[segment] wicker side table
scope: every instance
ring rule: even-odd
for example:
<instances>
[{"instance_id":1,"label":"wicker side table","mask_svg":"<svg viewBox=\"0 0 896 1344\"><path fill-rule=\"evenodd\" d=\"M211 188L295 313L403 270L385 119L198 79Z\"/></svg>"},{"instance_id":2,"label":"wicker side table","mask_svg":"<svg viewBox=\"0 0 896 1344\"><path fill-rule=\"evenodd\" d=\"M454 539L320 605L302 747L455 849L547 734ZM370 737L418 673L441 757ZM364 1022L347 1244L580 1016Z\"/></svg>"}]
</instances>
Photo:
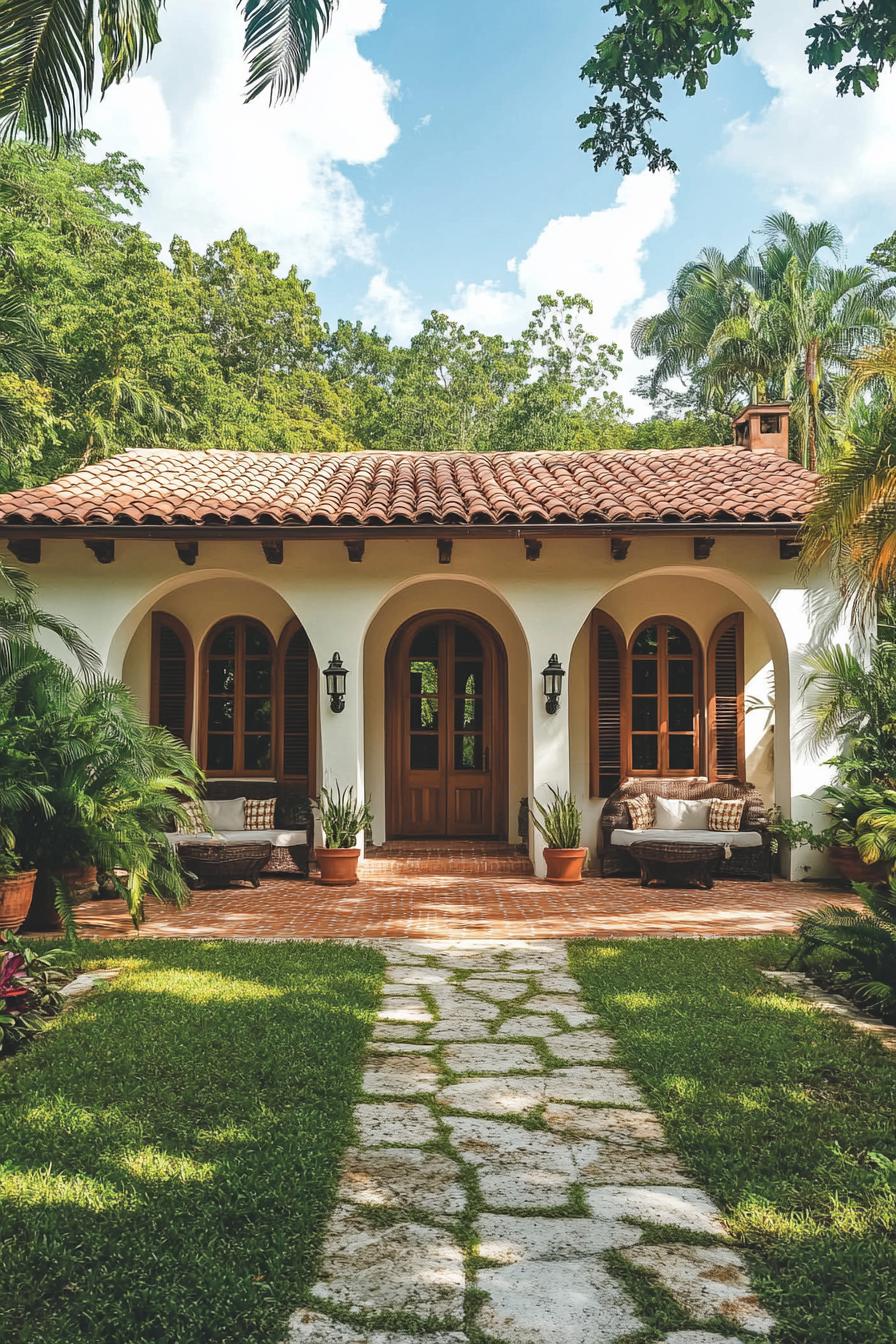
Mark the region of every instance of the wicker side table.
<instances>
[{"instance_id":1,"label":"wicker side table","mask_svg":"<svg viewBox=\"0 0 896 1344\"><path fill-rule=\"evenodd\" d=\"M195 877L197 884L202 882L214 886L227 886L236 881L249 881L256 889L259 885L259 876L270 860L272 848L269 842L210 842L186 844L178 846L178 854L182 867Z\"/></svg>"},{"instance_id":2,"label":"wicker side table","mask_svg":"<svg viewBox=\"0 0 896 1344\"><path fill-rule=\"evenodd\" d=\"M642 888L657 883L675 886L699 885L708 889L713 887L715 874L723 855L723 846L716 844L680 842L643 842L633 844L630 848L631 854L640 867Z\"/></svg>"}]
</instances>

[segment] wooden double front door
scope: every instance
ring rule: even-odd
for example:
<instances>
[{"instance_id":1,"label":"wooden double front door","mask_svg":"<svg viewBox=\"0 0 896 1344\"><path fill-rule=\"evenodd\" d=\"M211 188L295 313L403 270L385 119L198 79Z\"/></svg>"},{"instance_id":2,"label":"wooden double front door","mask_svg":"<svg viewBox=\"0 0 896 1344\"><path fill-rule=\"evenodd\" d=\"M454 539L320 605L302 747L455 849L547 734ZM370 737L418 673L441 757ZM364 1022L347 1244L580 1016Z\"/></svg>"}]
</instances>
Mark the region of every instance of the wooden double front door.
<instances>
[{"instance_id":1,"label":"wooden double front door","mask_svg":"<svg viewBox=\"0 0 896 1344\"><path fill-rule=\"evenodd\" d=\"M487 837L506 833L506 677L503 645L489 625L461 613L432 613L407 622L392 640L386 660L386 692L388 832L392 837Z\"/></svg>"}]
</instances>

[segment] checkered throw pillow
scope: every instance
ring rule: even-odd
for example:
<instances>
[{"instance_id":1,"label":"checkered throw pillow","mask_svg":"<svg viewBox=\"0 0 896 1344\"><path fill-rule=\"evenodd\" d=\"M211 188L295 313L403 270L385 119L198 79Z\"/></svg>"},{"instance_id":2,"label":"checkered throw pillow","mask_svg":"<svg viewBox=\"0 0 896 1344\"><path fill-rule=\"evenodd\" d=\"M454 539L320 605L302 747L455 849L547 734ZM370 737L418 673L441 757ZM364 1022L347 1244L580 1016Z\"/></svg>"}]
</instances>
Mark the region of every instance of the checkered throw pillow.
<instances>
[{"instance_id":1,"label":"checkered throw pillow","mask_svg":"<svg viewBox=\"0 0 896 1344\"><path fill-rule=\"evenodd\" d=\"M641 794L625 799L631 822L631 829L636 830L644 830L653 829L655 822L655 803L653 798L645 794Z\"/></svg>"},{"instance_id":2,"label":"checkered throw pillow","mask_svg":"<svg viewBox=\"0 0 896 1344\"><path fill-rule=\"evenodd\" d=\"M253 799L247 798L245 802L245 829L250 830L270 830L274 828L275 823L274 819L276 803L276 797L262 799Z\"/></svg>"},{"instance_id":3,"label":"checkered throw pillow","mask_svg":"<svg viewBox=\"0 0 896 1344\"><path fill-rule=\"evenodd\" d=\"M736 831L740 829L744 803L744 799L715 799L710 802L708 818L708 830L716 832L727 832Z\"/></svg>"},{"instance_id":4,"label":"checkered throw pillow","mask_svg":"<svg viewBox=\"0 0 896 1344\"><path fill-rule=\"evenodd\" d=\"M180 834L199 834L212 832L213 828L210 823L201 801L186 801L182 805L185 816L184 820L176 819L176 831Z\"/></svg>"}]
</instances>

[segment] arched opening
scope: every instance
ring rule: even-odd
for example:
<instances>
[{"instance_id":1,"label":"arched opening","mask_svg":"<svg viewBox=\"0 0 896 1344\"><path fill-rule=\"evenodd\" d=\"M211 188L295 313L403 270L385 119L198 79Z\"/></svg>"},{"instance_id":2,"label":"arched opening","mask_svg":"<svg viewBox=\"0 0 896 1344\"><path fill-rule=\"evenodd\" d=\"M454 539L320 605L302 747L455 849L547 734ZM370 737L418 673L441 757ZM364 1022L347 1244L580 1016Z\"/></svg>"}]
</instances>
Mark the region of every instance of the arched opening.
<instances>
[{"instance_id":1,"label":"arched opening","mask_svg":"<svg viewBox=\"0 0 896 1344\"><path fill-rule=\"evenodd\" d=\"M266 626L252 617L234 616L219 621L208 633L202 647L199 761L209 777L270 777L274 770L275 741L280 727L275 643Z\"/></svg>"},{"instance_id":2,"label":"arched opening","mask_svg":"<svg viewBox=\"0 0 896 1344\"><path fill-rule=\"evenodd\" d=\"M420 613L404 623L392 638L386 654L385 684L387 833L388 837L481 838L507 835L507 663L503 640L489 623L467 611L443 610Z\"/></svg>"}]
</instances>

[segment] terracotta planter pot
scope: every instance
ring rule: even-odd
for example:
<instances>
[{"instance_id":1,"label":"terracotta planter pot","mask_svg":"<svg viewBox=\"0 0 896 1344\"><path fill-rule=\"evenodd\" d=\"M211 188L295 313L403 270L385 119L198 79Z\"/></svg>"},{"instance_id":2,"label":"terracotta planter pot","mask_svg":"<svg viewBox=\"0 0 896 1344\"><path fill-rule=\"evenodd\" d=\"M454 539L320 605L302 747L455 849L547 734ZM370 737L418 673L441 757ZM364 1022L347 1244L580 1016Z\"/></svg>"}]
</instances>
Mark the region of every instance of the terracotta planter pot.
<instances>
[{"instance_id":1,"label":"terracotta planter pot","mask_svg":"<svg viewBox=\"0 0 896 1344\"><path fill-rule=\"evenodd\" d=\"M358 881L357 872L360 853L360 848L340 849L319 848L314 852L320 871L320 881L323 885L342 886L354 885Z\"/></svg>"},{"instance_id":2,"label":"terracotta planter pot","mask_svg":"<svg viewBox=\"0 0 896 1344\"><path fill-rule=\"evenodd\" d=\"M26 926L29 931L55 931L62 927L55 905L55 880L61 880L68 891L71 904L79 904L88 899L97 886L97 868L91 865L71 865L53 872L39 870Z\"/></svg>"},{"instance_id":3,"label":"terracotta planter pot","mask_svg":"<svg viewBox=\"0 0 896 1344\"><path fill-rule=\"evenodd\" d=\"M31 905L34 887L37 874L37 870L26 870L0 879L0 931L7 930L16 932L25 920Z\"/></svg>"},{"instance_id":4,"label":"terracotta planter pot","mask_svg":"<svg viewBox=\"0 0 896 1344\"><path fill-rule=\"evenodd\" d=\"M827 852L832 867L839 877L846 882L860 882L874 884L883 883L888 879L889 865L884 862L866 864L861 858L857 849L851 846L830 846Z\"/></svg>"},{"instance_id":5,"label":"terracotta planter pot","mask_svg":"<svg viewBox=\"0 0 896 1344\"><path fill-rule=\"evenodd\" d=\"M581 883L583 868L588 849L584 848L566 849L544 848L543 853L547 868L546 879L553 882L571 884Z\"/></svg>"}]
</instances>

